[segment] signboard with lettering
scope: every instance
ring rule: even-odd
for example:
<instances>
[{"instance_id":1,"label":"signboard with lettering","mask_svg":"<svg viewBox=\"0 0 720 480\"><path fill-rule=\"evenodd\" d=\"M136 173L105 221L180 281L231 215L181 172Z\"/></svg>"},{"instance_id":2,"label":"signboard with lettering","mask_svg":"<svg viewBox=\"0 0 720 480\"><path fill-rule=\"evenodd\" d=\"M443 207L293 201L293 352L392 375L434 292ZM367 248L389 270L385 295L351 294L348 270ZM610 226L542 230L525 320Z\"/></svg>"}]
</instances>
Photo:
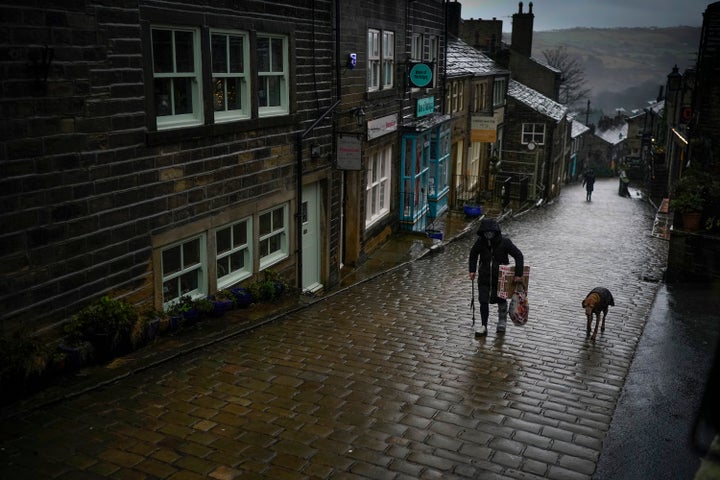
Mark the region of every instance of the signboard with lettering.
<instances>
[{"instance_id":1,"label":"signboard with lettering","mask_svg":"<svg viewBox=\"0 0 720 480\"><path fill-rule=\"evenodd\" d=\"M339 170L362 170L362 148L361 150L362 141L359 135L347 134L339 134L337 140L337 158L336 165Z\"/></svg>"},{"instance_id":2,"label":"signboard with lettering","mask_svg":"<svg viewBox=\"0 0 720 480\"><path fill-rule=\"evenodd\" d=\"M429 97L421 98L417 99L416 110L416 117L420 117L428 115L434 113L434 95Z\"/></svg>"},{"instance_id":3,"label":"signboard with lettering","mask_svg":"<svg viewBox=\"0 0 720 480\"><path fill-rule=\"evenodd\" d=\"M376 119L370 120L367 125L368 129L367 134L369 140L370 140L398 130L398 114L393 114Z\"/></svg>"},{"instance_id":4,"label":"signboard with lettering","mask_svg":"<svg viewBox=\"0 0 720 480\"><path fill-rule=\"evenodd\" d=\"M423 63L412 63L409 72L409 80L412 88L424 88L432 85L433 77L433 70L431 64Z\"/></svg>"},{"instance_id":5,"label":"signboard with lettering","mask_svg":"<svg viewBox=\"0 0 720 480\"><path fill-rule=\"evenodd\" d=\"M497 123L495 118L481 115L472 115L471 120L471 141L476 142L495 143L497 140Z\"/></svg>"}]
</instances>

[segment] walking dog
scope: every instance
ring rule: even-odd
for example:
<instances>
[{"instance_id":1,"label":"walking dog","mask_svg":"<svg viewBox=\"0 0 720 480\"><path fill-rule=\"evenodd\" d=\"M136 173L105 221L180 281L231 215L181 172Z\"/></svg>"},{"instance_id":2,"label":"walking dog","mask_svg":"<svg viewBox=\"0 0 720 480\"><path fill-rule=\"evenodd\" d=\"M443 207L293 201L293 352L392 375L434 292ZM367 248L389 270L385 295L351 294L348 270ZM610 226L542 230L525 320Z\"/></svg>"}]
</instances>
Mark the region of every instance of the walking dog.
<instances>
[{"instance_id":1,"label":"walking dog","mask_svg":"<svg viewBox=\"0 0 720 480\"><path fill-rule=\"evenodd\" d=\"M603 333L605 329L605 318L607 315L609 306L615 306L612 294L607 288L601 287L597 287L592 290L582 302L582 306L585 310L587 321L586 334L590 337L593 313L596 317L596 323L591 338L594 342L597 336L598 326L600 323L600 314L603 313L602 324L600 329Z\"/></svg>"}]
</instances>

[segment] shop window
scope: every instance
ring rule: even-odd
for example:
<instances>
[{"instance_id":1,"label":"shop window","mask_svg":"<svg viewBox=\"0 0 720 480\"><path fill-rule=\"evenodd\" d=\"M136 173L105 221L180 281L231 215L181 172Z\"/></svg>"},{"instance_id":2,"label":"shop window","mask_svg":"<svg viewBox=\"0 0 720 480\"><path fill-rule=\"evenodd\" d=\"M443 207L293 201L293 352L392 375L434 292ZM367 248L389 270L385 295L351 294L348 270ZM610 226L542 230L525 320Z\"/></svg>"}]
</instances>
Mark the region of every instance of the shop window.
<instances>
[{"instance_id":1,"label":"shop window","mask_svg":"<svg viewBox=\"0 0 720 480\"><path fill-rule=\"evenodd\" d=\"M391 196L390 192L391 174L392 148L390 146L385 149L371 155L368 163L368 167L366 179L366 227L371 225L384 216L390 211L390 200Z\"/></svg>"}]
</instances>

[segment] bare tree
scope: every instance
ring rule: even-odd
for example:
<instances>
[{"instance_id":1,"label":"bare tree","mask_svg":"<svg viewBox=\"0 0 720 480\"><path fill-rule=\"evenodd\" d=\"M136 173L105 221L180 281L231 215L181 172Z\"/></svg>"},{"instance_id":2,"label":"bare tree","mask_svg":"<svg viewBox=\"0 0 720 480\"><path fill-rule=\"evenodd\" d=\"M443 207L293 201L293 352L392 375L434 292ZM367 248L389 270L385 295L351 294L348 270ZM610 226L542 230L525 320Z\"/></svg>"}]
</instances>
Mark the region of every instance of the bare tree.
<instances>
[{"instance_id":1,"label":"bare tree","mask_svg":"<svg viewBox=\"0 0 720 480\"><path fill-rule=\"evenodd\" d=\"M584 70L576 58L571 57L565 46L560 46L554 49L542 51L548 65L560 70L562 74L558 101L564 105L571 106L588 97L590 93L590 89L585 87L585 74Z\"/></svg>"}]
</instances>

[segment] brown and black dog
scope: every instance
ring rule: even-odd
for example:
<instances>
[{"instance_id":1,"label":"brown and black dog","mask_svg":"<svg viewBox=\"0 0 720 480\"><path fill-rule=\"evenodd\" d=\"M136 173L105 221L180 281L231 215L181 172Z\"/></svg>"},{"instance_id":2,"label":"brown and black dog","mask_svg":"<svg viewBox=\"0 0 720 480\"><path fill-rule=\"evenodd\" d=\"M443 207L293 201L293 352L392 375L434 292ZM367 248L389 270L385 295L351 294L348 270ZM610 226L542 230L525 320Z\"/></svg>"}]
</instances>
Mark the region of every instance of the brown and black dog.
<instances>
[{"instance_id":1,"label":"brown and black dog","mask_svg":"<svg viewBox=\"0 0 720 480\"><path fill-rule=\"evenodd\" d=\"M587 321L586 335L590 336L592 321L592 315L595 314L596 320L594 331L591 338L594 342L597 336L598 326L600 323L600 313L603 313L601 329L603 333L605 329L605 318L607 315L609 306L615 306L612 294L607 288L601 287L597 287L592 290L582 302L582 306L585 310Z\"/></svg>"}]
</instances>

